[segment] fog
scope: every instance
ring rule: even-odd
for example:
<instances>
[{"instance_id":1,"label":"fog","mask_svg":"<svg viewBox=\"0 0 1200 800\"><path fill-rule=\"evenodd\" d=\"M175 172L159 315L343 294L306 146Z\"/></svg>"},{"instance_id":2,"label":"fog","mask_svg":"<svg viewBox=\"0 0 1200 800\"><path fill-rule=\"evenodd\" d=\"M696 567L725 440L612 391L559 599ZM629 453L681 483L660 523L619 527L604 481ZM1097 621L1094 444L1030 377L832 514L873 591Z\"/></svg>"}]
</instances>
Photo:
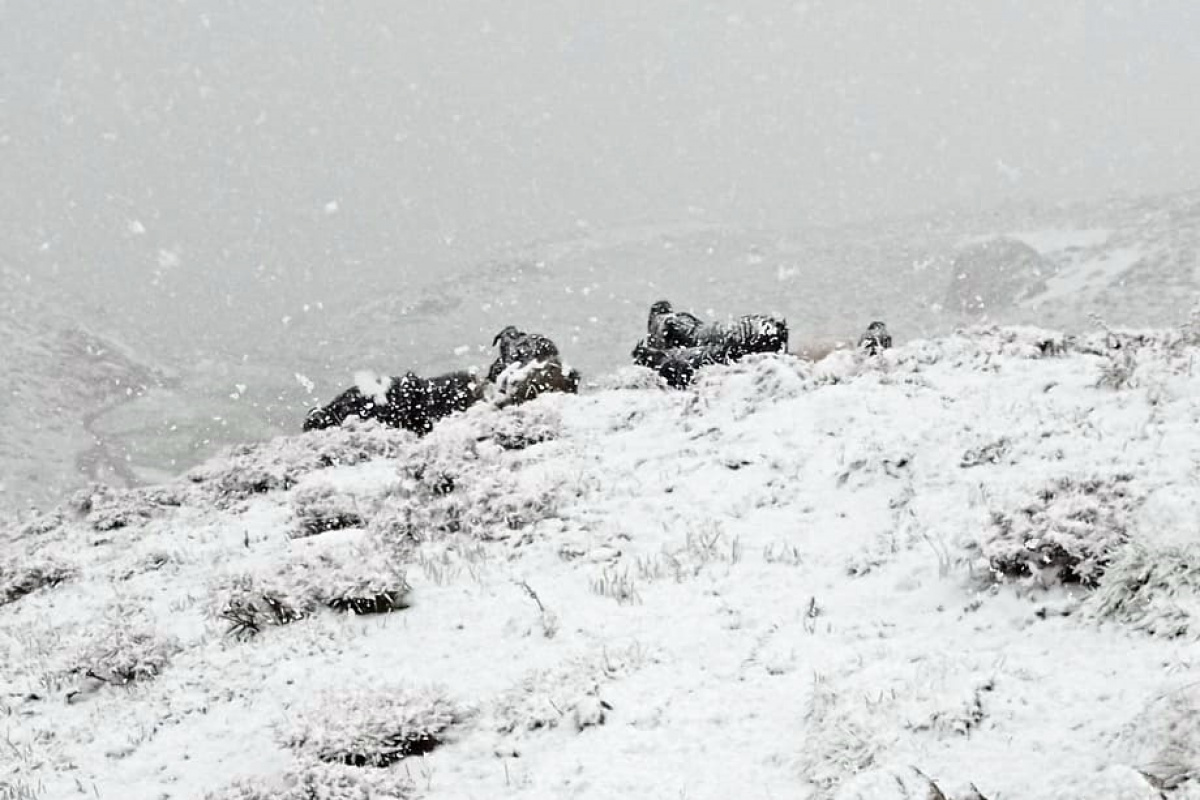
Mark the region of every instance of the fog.
<instances>
[{"instance_id":1,"label":"fog","mask_svg":"<svg viewBox=\"0 0 1200 800\"><path fill-rule=\"evenodd\" d=\"M68 289L163 356L237 350L304 303L353 301L455 272L513 244L621 225L700 220L756 226L791 227L1030 197L1049 200L1191 186L1200 172L1200 118L1193 99L1200 72L1200 9L1190 0L1087 2L916 0L884 4L873 0L445 3L365 0L343 3L237 0L0 0L0 259L37 281Z\"/></svg>"}]
</instances>

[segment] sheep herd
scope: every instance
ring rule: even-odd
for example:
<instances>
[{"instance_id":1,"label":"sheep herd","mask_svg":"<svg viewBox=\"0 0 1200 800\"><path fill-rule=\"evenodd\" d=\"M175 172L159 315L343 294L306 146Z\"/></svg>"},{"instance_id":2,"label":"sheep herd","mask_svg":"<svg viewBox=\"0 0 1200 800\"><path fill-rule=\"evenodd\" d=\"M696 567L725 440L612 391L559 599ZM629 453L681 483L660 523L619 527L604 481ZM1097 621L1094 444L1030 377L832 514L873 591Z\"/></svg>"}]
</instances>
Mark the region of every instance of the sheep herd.
<instances>
[{"instance_id":1,"label":"sheep herd","mask_svg":"<svg viewBox=\"0 0 1200 800\"><path fill-rule=\"evenodd\" d=\"M356 383L326 405L309 411L302 427L306 431L336 427L350 417L370 419L423 436L431 431L437 421L487 398L500 407L524 402L546 392L579 393L580 373L564 364L556 343L541 334L529 333L510 325L495 335L492 344L500 352L482 380L475 372L457 371L426 379L410 371L399 377L360 376ZM690 385L698 371L709 365L735 363L747 355L759 353L785 353L789 350L787 321L774 315L745 315L728 323L706 322L690 313L675 310L665 299L650 306L646 336L638 341L631 354L634 364L652 369L672 388L682 389ZM858 347L870 356L892 346L892 339L884 322L874 321L859 340Z\"/></svg>"}]
</instances>

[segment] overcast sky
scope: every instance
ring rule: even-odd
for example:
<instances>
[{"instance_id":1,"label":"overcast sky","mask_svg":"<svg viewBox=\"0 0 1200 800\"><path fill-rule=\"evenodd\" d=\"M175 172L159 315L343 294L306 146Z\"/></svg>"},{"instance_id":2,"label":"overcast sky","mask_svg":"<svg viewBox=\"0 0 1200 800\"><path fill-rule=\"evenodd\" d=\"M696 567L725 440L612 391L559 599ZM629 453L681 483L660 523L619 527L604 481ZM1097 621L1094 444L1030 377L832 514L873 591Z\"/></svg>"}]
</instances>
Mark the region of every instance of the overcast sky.
<instances>
[{"instance_id":1,"label":"overcast sky","mask_svg":"<svg viewBox=\"0 0 1200 800\"><path fill-rule=\"evenodd\" d=\"M688 219L784 226L912 211L948 203L983 205L1018 195L1049 199L1192 186L1200 175L1200 4L1189 0L810 0L806 2L665 0L515 0L511 2L230 0L0 0L0 259L37 277L57 272L114 313L148 314L171 335L198 335L228 316L278 315L298 303L404 285L468 264L505 243L569 234L585 224L597 227Z\"/></svg>"}]
</instances>

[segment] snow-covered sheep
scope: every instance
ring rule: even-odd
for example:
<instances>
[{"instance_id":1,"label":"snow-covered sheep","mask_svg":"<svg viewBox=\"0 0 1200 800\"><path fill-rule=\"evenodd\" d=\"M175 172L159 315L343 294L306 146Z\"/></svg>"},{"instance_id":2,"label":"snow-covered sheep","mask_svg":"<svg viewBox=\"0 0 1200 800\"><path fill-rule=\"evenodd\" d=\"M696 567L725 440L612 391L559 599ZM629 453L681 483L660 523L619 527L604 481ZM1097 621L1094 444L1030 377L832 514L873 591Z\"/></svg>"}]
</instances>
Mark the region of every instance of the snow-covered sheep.
<instances>
[{"instance_id":1,"label":"snow-covered sheep","mask_svg":"<svg viewBox=\"0 0 1200 800\"><path fill-rule=\"evenodd\" d=\"M892 337L883 321L872 321L859 341L858 347L872 357L881 351L892 347Z\"/></svg>"},{"instance_id":2,"label":"snow-covered sheep","mask_svg":"<svg viewBox=\"0 0 1200 800\"><path fill-rule=\"evenodd\" d=\"M752 314L739 317L728 323L712 322L706 323L690 313L674 311L670 303L663 300L652 304L648 320L646 345L652 349L666 350L677 348L710 347L722 348L736 358L753 353L771 353L786 352L789 334L786 320L772 315Z\"/></svg>"},{"instance_id":3,"label":"snow-covered sheep","mask_svg":"<svg viewBox=\"0 0 1200 800\"><path fill-rule=\"evenodd\" d=\"M719 332L712 331L712 326L706 324L693 314L675 311L669 301L661 300L651 305L647 325L647 342L650 347L661 349L680 347L695 346L710 337L719 338Z\"/></svg>"},{"instance_id":4,"label":"snow-covered sheep","mask_svg":"<svg viewBox=\"0 0 1200 800\"><path fill-rule=\"evenodd\" d=\"M437 421L459 411L464 411L483 398L483 383L470 371L457 371L430 378L423 378L410 371L401 376L388 378L360 377L356 384L343 392L327 405L310 411L303 425L305 431L336 427L352 416L377 420L391 427L406 429L420 435L427 434Z\"/></svg>"},{"instance_id":5,"label":"snow-covered sheep","mask_svg":"<svg viewBox=\"0 0 1200 800\"><path fill-rule=\"evenodd\" d=\"M580 372L563 363L558 357L521 364L514 364L505 369L496 379L496 406L501 408L526 402L544 393L555 392L578 394L581 377Z\"/></svg>"},{"instance_id":6,"label":"snow-covered sheep","mask_svg":"<svg viewBox=\"0 0 1200 800\"><path fill-rule=\"evenodd\" d=\"M697 371L706 366L731 363L736 360L725 345L709 345L663 349L651 346L644 340L640 340L632 351L632 356L634 364L655 370L673 388L682 389L691 384Z\"/></svg>"},{"instance_id":7,"label":"snow-covered sheep","mask_svg":"<svg viewBox=\"0 0 1200 800\"><path fill-rule=\"evenodd\" d=\"M530 333L522 331L515 326L508 325L493 338L493 347L498 346L501 352L489 369L487 379L493 383L512 365L524 365L532 362L556 359L560 355L557 345L547 337L537 333Z\"/></svg>"}]
</instances>

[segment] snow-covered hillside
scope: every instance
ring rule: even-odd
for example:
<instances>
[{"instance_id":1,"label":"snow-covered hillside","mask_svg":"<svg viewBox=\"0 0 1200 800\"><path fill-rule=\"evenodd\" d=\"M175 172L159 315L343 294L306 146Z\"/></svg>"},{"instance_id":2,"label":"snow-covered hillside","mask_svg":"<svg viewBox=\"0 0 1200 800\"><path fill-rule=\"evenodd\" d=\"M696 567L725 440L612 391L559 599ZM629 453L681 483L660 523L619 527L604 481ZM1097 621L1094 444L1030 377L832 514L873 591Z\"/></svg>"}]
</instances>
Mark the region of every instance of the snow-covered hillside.
<instances>
[{"instance_id":1,"label":"snow-covered hillside","mask_svg":"<svg viewBox=\"0 0 1200 800\"><path fill-rule=\"evenodd\" d=\"M932 798L1199 798L1200 752L1200 492L1200 383L1196 329L1071 338L1035 329L979 329L942 339L911 341L874 359L842 351L817 364L770 356L710 370L691 391L662 391L641 369L625 368L581 396L547 396L505 412L478 406L417 441L405 433L363 425L242 447L171 484L129 491L84 491L54 513L7 533L0 565L0 797L222 800L280 798Z\"/></svg>"}]
</instances>

